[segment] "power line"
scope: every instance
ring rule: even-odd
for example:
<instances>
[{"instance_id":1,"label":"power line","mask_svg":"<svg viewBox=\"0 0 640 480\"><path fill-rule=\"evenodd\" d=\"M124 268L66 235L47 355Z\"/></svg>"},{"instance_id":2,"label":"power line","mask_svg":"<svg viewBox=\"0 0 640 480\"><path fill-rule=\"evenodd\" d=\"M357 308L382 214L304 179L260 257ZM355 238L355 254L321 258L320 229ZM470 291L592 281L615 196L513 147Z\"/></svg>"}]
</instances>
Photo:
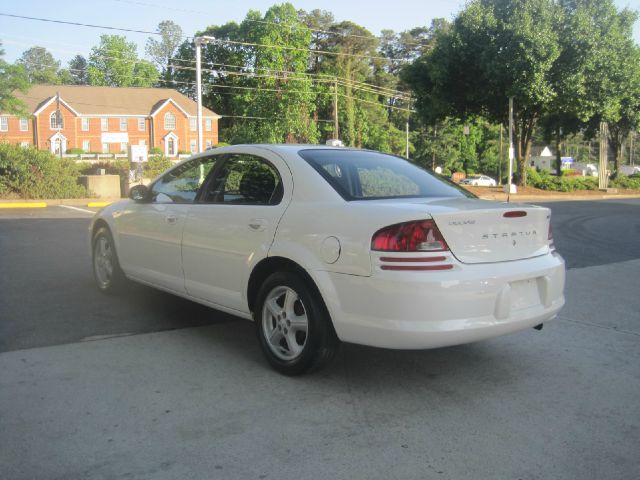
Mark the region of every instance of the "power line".
<instances>
[{"instance_id":1,"label":"power line","mask_svg":"<svg viewBox=\"0 0 640 480\"><path fill-rule=\"evenodd\" d=\"M264 20L250 19L245 18L243 21L272 25L290 29L296 27L303 26L312 32L338 36L345 38L375 39L380 40L384 37L370 36L346 33L328 30L319 29L311 27L302 22L295 24L282 23ZM169 10L187 13L201 14L206 15L212 14L215 12L210 12L195 10L179 8L164 5L160 5L132 0L112 0L117 2L146 7L157 8L163 8ZM428 47L430 43L410 42L403 42L408 45L423 46Z\"/></svg>"},{"instance_id":2,"label":"power line","mask_svg":"<svg viewBox=\"0 0 640 480\"><path fill-rule=\"evenodd\" d=\"M342 56L356 58L380 59L387 61L410 61L409 59L397 58L390 58L378 56L340 52L335 52L305 48L277 45L271 45L248 42L241 42L229 40L216 39L215 43L225 43L239 45L295 51L302 51L316 54ZM162 35L158 32L155 32L142 30L83 23L27 16L4 13L0 12L0 16L53 23L94 28L133 33L138 33L150 35ZM193 37L184 36L188 39Z\"/></svg>"},{"instance_id":3,"label":"power line","mask_svg":"<svg viewBox=\"0 0 640 480\"><path fill-rule=\"evenodd\" d=\"M225 70L204 68L203 71L221 75L232 75L259 78L282 78L277 75L290 75L287 79L296 80L302 80L302 77L316 77L316 81L332 83L337 80L342 85L348 85L358 90L367 91L371 93L402 99L409 99L410 95L405 92L375 85L346 78L333 76L329 74L302 72L294 72L264 67L250 67L238 65L234 65L212 62L203 62L212 66L219 66L227 68L249 69L253 69L257 71L273 72L276 74L271 76L260 73L250 72L236 72ZM117 60L122 63L135 64L147 64L150 62L142 58L136 60L104 55L101 58ZM168 60L185 63L196 64L195 60L172 57ZM196 68L173 64L171 67L178 70L196 70ZM79 46L81 45L67 43L44 41L44 43L56 43L69 46ZM53 51L62 51L68 53L76 53L70 50L52 48ZM27 39L31 37L10 37L7 38L20 38ZM36 42L43 41L39 39L30 39ZM105 49L107 52L116 50ZM54 65L42 65L45 66L56 66ZM29 44L22 43L24 46Z\"/></svg>"}]
</instances>

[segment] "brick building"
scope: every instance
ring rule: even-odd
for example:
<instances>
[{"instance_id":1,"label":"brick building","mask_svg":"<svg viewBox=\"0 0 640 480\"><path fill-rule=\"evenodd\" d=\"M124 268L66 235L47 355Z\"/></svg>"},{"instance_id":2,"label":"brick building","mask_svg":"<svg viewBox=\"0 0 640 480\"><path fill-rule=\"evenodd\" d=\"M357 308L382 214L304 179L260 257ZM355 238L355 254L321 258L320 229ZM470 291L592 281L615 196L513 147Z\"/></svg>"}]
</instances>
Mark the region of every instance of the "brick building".
<instances>
[{"instance_id":1,"label":"brick building","mask_svg":"<svg viewBox=\"0 0 640 480\"><path fill-rule=\"evenodd\" d=\"M0 113L0 141L49 150L54 153L65 152L71 149L80 149L87 153L125 153L129 144L147 145L150 149L157 146L167 157L176 157L179 152L197 152L197 106L195 102L174 89L158 88L126 88L91 86L35 85L25 94L18 92L14 94L27 105L28 117L21 117ZM207 108L203 108L203 148L218 144L218 120L220 116ZM61 116L55 113L59 109Z\"/></svg>"}]
</instances>

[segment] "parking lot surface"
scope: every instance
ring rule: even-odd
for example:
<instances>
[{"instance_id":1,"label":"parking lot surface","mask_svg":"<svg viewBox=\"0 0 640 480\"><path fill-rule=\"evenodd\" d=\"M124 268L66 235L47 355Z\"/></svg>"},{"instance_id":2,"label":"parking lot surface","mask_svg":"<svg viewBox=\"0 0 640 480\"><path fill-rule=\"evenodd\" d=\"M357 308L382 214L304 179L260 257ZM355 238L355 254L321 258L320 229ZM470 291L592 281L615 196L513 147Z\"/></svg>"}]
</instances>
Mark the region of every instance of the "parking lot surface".
<instances>
[{"instance_id":1,"label":"parking lot surface","mask_svg":"<svg viewBox=\"0 0 640 480\"><path fill-rule=\"evenodd\" d=\"M533 330L465 346L423 351L392 351L345 344L329 368L304 378L286 378L270 370L259 351L252 323L137 285L119 297L102 296L92 285L87 233L91 212L57 207L25 212L0 212L0 479L298 479L303 478L436 479L631 479L640 471L640 305L637 285L640 271L640 200L551 203L555 243L567 262L567 304L560 316L538 332Z\"/></svg>"}]
</instances>

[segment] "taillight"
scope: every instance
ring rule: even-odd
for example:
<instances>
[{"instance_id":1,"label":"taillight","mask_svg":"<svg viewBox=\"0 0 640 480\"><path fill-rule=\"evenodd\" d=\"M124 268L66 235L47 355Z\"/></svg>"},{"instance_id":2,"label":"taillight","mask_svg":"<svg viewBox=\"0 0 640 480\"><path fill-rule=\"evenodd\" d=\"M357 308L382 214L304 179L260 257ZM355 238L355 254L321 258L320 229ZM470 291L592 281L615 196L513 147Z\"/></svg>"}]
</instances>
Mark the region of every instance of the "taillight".
<instances>
[{"instance_id":1,"label":"taillight","mask_svg":"<svg viewBox=\"0 0 640 480\"><path fill-rule=\"evenodd\" d=\"M371 243L372 250L390 252L426 252L447 251L449 249L444 239L433 220L420 220L392 225L379 230L373 236Z\"/></svg>"}]
</instances>

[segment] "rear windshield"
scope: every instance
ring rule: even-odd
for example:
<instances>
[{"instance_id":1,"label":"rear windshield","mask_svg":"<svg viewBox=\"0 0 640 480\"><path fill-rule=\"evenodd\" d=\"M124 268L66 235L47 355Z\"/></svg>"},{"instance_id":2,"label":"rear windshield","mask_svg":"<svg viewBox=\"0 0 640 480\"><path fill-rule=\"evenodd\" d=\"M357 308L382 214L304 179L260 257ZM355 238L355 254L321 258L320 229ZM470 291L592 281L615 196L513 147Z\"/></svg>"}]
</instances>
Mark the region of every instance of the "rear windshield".
<instances>
[{"instance_id":1,"label":"rear windshield","mask_svg":"<svg viewBox=\"0 0 640 480\"><path fill-rule=\"evenodd\" d=\"M420 197L474 197L474 195L449 181L415 165L402 158L377 152L361 150L323 149L307 149L298 152L345 200L355 200Z\"/></svg>"}]
</instances>

